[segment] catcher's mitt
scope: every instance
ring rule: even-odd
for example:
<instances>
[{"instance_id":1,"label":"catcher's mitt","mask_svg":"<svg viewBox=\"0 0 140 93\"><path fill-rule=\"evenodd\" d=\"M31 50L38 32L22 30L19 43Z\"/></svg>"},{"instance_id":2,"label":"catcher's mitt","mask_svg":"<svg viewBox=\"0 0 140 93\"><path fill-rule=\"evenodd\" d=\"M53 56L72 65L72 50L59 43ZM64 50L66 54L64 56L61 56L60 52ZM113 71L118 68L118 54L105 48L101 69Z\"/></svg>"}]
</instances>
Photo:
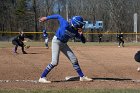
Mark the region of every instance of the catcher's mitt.
<instances>
[{"instance_id":1,"label":"catcher's mitt","mask_svg":"<svg viewBox=\"0 0 140 93\"><path fill-rule=\"evenodd\" d=\"M136 62L140 62L140 51L136 51L138 52L134 55L134 58Z\"/></svg>"},{"instance_id":2,"label":"catcher's mitt","mask_svg":"<svg viewBox=\"0 0 140 93\"><path fill-rule=\"evenodd\" d=\"M29 49L31 47L28 45L23 46L27 49Z\"/></svg>"}]
</instances>

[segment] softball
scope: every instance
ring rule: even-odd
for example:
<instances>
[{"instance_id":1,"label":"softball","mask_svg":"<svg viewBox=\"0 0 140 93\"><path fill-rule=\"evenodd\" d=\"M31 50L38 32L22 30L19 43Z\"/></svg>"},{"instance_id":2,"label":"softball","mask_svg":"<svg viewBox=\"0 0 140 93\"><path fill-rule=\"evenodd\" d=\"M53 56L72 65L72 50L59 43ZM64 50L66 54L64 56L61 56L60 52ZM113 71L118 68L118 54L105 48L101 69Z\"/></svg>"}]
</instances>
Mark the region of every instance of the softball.
<instances>
[{"instance_id":1,"label":"softball","mask_svg":"<svg viewBox=\"0 0 140 93\"><path fill-rule=\"evenodd\" d=\"M139 68L138 66L137 71L140 72L140 67Z\"/></svg>"}]
</instances>

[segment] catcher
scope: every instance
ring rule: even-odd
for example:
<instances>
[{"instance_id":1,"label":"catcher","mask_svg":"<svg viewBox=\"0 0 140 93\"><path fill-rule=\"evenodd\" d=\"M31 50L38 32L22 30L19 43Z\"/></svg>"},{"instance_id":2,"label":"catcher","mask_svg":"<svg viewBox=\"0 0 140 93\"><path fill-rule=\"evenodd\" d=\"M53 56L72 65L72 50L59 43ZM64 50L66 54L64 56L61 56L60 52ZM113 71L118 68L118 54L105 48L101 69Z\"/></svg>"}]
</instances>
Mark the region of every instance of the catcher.
<instances>
[{"instance_id":1,"label":"catcher","mask_svg":"<svg viewBox=\"0 0 140 93\"><path fill-rule=\"evenodd\" d=\"M27 52L25 52L24 48L29 48L30 46L25 45L24 42L24 36L25 38L24 33L25 32L21 31L19 32L19 36L18 34L12 41L12 44L15 45L14 49L14 53L17 53L17 49L19 45L20 46L23 54L27 54Z\"/></svg>"}]
</instances>

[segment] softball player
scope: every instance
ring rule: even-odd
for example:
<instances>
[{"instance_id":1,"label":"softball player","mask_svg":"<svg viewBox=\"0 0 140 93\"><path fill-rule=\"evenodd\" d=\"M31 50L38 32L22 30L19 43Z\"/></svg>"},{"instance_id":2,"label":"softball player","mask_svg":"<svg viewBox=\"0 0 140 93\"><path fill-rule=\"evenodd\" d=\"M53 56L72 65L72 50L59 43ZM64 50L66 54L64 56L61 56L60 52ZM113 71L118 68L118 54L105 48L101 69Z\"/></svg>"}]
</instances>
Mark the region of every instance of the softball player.
<instances>
[{"instance_id":1,"label":"softball player","mask_svg":"<svg viewBox=\"0 0 140 93\"><path fill-rule=\"evenodd\" d=\"M39 82L44 83L51 83L51 81L48 81L46 78L46 77L51 70L56 66L57 66L59 61L59 57L60 51L64 53L66 57L70 60L73 66L73 67L77 72L80 78L80 81L92 81L92 79L85 76L82 71L78 63L78 59L77 58L70 48L67 44L68 40L71 38L75 37L81 39L82 43L85 43L86 42L85 38L82 33L82 28L84 24L83 19L81 16L76 16L72 17L71 21L70 22L70 23L67 21L61 16L57 14L55 15L53 15L45 17L40 18L40 20L38 21L42 22L52 19L57 19L59 22L60 26L56 32L56 33L52 40L52 60L50 64L48 64L48 65L43 72L39 80Z\"/></svg>"},{"instance_id":2,"label":"softball player","mask_svg":"<svg viewBox=\"0 0 140 93\"><path fill-rule=\"evenodd\" d=\"M24 51L24 46L25 46L23 42L24 40L24 32L20 31L22 32L19 32L19 35L15 37L12 41L12 44L15 45L14 49L14 53L17 53L17 49L19 45L20 46L22 50L23 55L24 54L28 54Z\"/></svg>"},{"instance_id":3,"label":"softball player","mask_svg":"<svg viewBox=\"0 0 140 93\"><path fill-rule=\"evenodd\" d=\"M98 41L99 43L102 42L102 34L100 33L98 34L98 38L99 40Z\"/></svg>"},{"instance_id":4,"label":"softball player","mask_svg":"<svg viewBox=\"0 0 140 93\"><path fill-rule=\"evenodd\" d=\"M123 37L123 33L121 33L117 36L119 43L118 47L120 47L120 46L122 42L122 47L124 47L124 42Z\"/></svg>"},{"instance_id":5,"label":"softball player","mask_svg":"<svg viewBox=\"0 0 140 93\"><path fill-rule=\"evenodd\" d=\"M45 45L47 49L49 48L48 43L48 37L47 30L45 29L43 29L43 36L45 41Z\"/></svg>"}]
</instances>

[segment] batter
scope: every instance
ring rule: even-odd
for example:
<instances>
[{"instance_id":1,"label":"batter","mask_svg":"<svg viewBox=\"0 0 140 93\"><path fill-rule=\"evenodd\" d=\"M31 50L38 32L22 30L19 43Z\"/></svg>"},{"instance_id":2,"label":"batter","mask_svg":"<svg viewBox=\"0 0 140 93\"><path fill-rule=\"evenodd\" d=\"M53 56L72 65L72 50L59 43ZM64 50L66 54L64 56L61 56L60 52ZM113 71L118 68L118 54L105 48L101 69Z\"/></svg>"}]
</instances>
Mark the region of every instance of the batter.
<instances>
[{"instance_id":1,"label":"batter","mask_svg":"<svg viewBox=\"0 0 140 93\"><path fill-rule=\"evenodd\" d=\"M45 17L42 17L38 20L41 22L47 21L51 19L55 19L59 21L60 26L56 32L56 33L52 40L52 60L50 64L48 64L48 65L43 72L39 80L40 83L51 83L51 81L48 81L46 78L46 77L51 70L56 66L57 66L59 61L59 57L60 51L64 53L65 56L69 59L72 64L74 69L75 69L78 74L80 78L80 81L92 81L92 79L85 76L82 71L78 63L78 59L77 58L70 48L67 44L68 40L71 38L76 38L80 39L82 43L85 43L86 41L85 37L84 37L82 32L82 28L85 23L83 22L83 18L80 16L76 16L72 17L71 21L70 22L70 23L67 21L61 16L57 14L56 14L54 15L53 15Z\"/></svg>"}]
</instances>

